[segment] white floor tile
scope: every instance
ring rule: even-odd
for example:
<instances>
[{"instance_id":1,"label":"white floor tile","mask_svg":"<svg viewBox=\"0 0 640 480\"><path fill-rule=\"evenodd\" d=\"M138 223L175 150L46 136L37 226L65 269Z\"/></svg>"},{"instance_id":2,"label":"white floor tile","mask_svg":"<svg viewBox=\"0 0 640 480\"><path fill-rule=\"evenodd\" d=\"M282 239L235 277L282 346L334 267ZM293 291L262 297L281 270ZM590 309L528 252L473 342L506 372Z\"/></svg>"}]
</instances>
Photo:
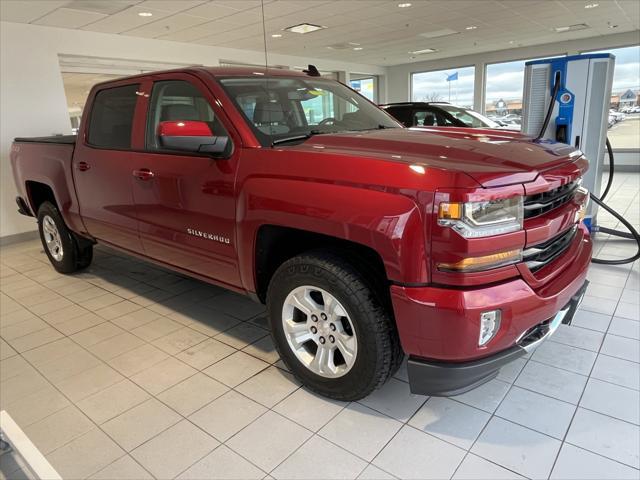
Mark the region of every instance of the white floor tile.
<instances>
[{"instance_id":1,"label":"white floor tile","mask_svg":"<svg viewBox=\"0 0 640 480\"><path fill-rule=\"evenodd\" d=\"M530 361L523 370L514 385L536 392L562 400L570 403L577 404L587 381L587 377L574 373L539 363L534 361Z\"/></svg>"},{"instance_id":2,"label":"white floor tile","mask_svg":"<svg viewBox=\"0 0 640 480\"><path fill-rule=\"evenodd\" d=\"M639 471L617 462L566 443L565 443L561 450L550 478L554 480L620 480L624 479L637 480L639 475Z\"/></svg>"},{"instance_id":3,"label":"white floor tile","mask_svg":"<svg viewBox=\"0 0 640 480\"><path fill-rule=\"evenodd\" d=\"M304 442L312 435L310 431L271 411L269 411L248 426L226 442L227 446L253 463L264 471L271 471L287 458Z\"/></svg>"},{"instance_id":4,"label":"white floor tile","mask_svg":"<svg viewBox=\"0 0 640 480\"><path fill-rule=\"evenodd\" d=\"M271 474L275 479L290 479L295 480L318 479L316 480L355 478L363 471L367 463L339 447L316 435L310 439L276 468Z\"/></svg>"},{"instance_id":5,"label":"white floor tile","mask_svg":"<svg viewBox=\"0 0 640 480\"><path fill-rule=\"evenodd\" d=\"M458 468L452 480L523 480L525 478L505 468L470 453L469 453Z\"/></svg>"},{"instance_id":6,"label":"white floor tile","mask_svg":"<svg viewBox=\"0 0 640 480\"><path fill-rule=\"evenodd\" d=\"M562 440L569 426L576 408L574 405L524 389L514 386L507 395L496 412L496 415L521 425Z\"/></svg>"},{"instance_id":7,"label":"white floor tile","mask_svg":"<svg viewBox=\"0 0 640 480\"><path fill-rule=\"evenodd\" d=\"M327 439L366 460L371 461L401 427L401 423L360 404L354 403L343 410L318 432Z\"/></svg>"},{"instance_id":8,"label":"white floor tile","mask_svg":"<svg viewBox=\"0 0 640 480\"><path fill-rule=\"evenodd\" d=\"M567 370L583 375L587 376L591 370L598 354L594 351L578 348L561 343L548 341L540 345L533 354L532 359L537 362Z\"/></svg>"},{"instance_id":9,"label":"white floor tile","mask_svg":"<svg viewBox=\"0 0 640 480\"><path fill-rule=\"evenodd\" d=\"M224 445L220 445L219 447L189 468L177 478L181 480L258 480L264 478L266 473L261 470Z\"/></svg>"},{"instance_id":10,"label":"white floor tile","mask_svg":"<svg viewBox=\"0 0 640 480\"><path fill-rule=\"evenodd\" d=\"M631 423L640 424L640 392L635 390L613 384L596 379L590 379L586 387L580 403L581 407L620 419Z\"/></svg>"},{"instance_id":11,"label":"white floor tile","mask_svg":"<svg viewBox=\"0 0 640 480\"><path fill-rule=\"evenodd\" d=\"M604 355L599 355L595 363L592 373L592 377L637 390L640 390L640 365L637 363Z\"/></svg>"},{"instance_id":12,"label":"white floor tile","mask_svg":"<svg viewBox=\"0 0 640 480\"><path fill-rule=\"evenodd\" d=\"M529 478L547 478L551 471L557 454L561 445L560 441L545 435L497 417L493 417L471 451L479 456L496 463Z\"/></svg>"},{"instance_id":13,"label":"white floor tile","mask_svg":"<svg viewBox=\"0 0 640 480\"><path fill-rule=\"evenodd\" d=\"M432 397L428 400L413 417L409 422L409 425L456 445L466 450L470 448L490 418L489 413L447 398Z\"/></svg>"},{"instance_id":14,"label":"white floor tile","mask_svg":"<svg viewBox=\"0 0 640 480\"><path fill-rule=\"evenodd\" d=\"M400 478L435 479L450 478L464 457L465 451L459 448L409 426L405 425L371 463Z\"/></svg>"},{"instance_id":15,"label":"white floor tile","mask_svg":"<svg viewBox=\"0 0 640 480\"><path fill-rule=\"evenodd\" d=\"M575 416L566 438L566 441L574 445L625 464L637 469L640 465L640 439L640 431L638 426L605 415L579 408Z\"/></svg>"},{"instance_id":16,"label":"white floor tile","mask_svg":"<svg viewBox=\"0 0 640 480\"><path fill-rule=\"evenodd\" d=\"M605 354L614 357L635 362L640 362L640 342L629 338L616 336L617 335L607 334L602 345L601 354Z\"/></svg>"},{"instance_id":17,"label":"white floor tile","mask_svg":"<svg viewBox=\"0 0 640 480\"><path fill-rule=\"evenodd\" d=\"M361 404L385 414L402 422L407 422L426 400L426 396L411 394L407 383L391 378L386 384L363 399L358 402Z\"/></svg>"},{"instance_id":18,"label":"white floor tile","mask_svg":"<svg viewBox=\"0 0 640 480\"><path fill-rule=\"evenodd\" d=\"M493 413L506 394L511 385L498 379L494 379L470 391L452 398L490 413Z\"/></svg>"},{"instance_id":19,"label":"white floor tile","mask_svg":"<svg viewBox=\"0 0 640 480\"><path fill-rule=\"evenodd\" d=\"M340 412L348 404L323 397L309 391L304 388L300 388L276 405L273 410L316 433L321 428Z\"/></svg>"}]
</instances>

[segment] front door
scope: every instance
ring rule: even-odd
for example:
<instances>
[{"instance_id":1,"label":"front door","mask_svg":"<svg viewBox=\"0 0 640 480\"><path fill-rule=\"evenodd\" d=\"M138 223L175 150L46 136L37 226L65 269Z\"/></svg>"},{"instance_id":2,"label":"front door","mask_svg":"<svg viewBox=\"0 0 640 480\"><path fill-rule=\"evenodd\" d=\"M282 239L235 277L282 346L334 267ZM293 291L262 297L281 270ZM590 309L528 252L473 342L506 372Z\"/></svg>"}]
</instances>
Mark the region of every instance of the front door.
<instances>
[{"instance_id":1,"label":"front door","mask_svg":"<svg viewBox=\"0 0 640 480\"><path fill-rule=\"evenodd\" d=\"M230 136L230 129L225 127L212 95L201 81L188 74L156 75L148 100L146 134L143 147L132 154L133 169L140 174L132 182L142 244L147 256L230 285L240 285L236 251L234 181L240 148L239 139ZM230 138L227 154L214 156L206 154L180 151L162 145L159 130L161 122L205 122L213 135Z\"/></svg>"},{"instance_id":2,"label":"front door","mask_svg":"<svg viewBox=\"0 0 640 480\"><path fill-rule=\"evenodd\" d=\"M125 84L99 89L91 100L89 98L90 110L82 121L87 123L82 128L83 138L77 144L73 159L73 174L80 207L80 213L87 232L101 241L135 252L141 252L142 248L140 241L132 188L132 155L131 151L135 112L140 99L139 84Z\"/></svg>"}]
</instances>

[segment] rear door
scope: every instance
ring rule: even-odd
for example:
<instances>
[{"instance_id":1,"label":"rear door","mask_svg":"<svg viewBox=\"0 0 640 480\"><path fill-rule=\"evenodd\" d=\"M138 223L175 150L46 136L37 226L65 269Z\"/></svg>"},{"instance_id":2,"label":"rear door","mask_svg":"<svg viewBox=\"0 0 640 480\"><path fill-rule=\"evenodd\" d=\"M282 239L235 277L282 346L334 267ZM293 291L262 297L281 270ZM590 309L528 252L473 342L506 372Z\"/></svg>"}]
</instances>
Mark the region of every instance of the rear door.
<instances>
[{"instance_id":1,"label":"rear door","mask_svg":"<svg viewBox=\"0 0 640 480\"><path fill-rule=\"evenodd\" d=\"M146 255L177 267L232 285L240 285L236 251L234 181L240 153L240 140L205 84L193 75L172 73L152 76L153 82L143 88L151 94L143 99L146 105L146 134L132 157L134 168L140 172L149 172L132 182L141 238ZM174 150L162 146L159 136L160 122L205 122L213 134L220 137L229 136L229 150L224 154L215 155Z\"/></svg>"},{"instance_id":2,"label":"rear door","mask_svg":"<svg viewBox=\"0 0 640 480\"><path fill-rule=\"evenodd\" d=\"M141 252L141 245L138 232L138 225L132 191L131 149L136 115L139 113L141 95L139 83L119 82L96 91L93 97L89 99L90 110L86 112L83 120L82 137L78 143L73 158L73 175L83 222L88 232L97 239L134 252Z\"/></svg>"}]
</instances>

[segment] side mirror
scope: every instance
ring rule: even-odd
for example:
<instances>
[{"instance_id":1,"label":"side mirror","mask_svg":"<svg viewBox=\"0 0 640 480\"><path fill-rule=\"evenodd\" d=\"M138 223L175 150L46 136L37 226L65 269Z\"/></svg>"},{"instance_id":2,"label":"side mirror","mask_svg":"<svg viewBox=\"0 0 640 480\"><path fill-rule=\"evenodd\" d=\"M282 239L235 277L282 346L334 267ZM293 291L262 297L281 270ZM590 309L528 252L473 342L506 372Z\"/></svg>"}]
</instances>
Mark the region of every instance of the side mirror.
<instances>
[{"instance_id":1,"label":"side mirror","mask_svg":"<svg viewBox=\"0 0 640 480\"><path fill-rule=\"evenodd\" d=\"M159 123L157 133L159 140L161 146L166 149L201 153L221 154L226 152L229 144L229 136L214 136L209 126L206 122L198 121L188 121L164 121Z\"/></svg>"}]
</instances>

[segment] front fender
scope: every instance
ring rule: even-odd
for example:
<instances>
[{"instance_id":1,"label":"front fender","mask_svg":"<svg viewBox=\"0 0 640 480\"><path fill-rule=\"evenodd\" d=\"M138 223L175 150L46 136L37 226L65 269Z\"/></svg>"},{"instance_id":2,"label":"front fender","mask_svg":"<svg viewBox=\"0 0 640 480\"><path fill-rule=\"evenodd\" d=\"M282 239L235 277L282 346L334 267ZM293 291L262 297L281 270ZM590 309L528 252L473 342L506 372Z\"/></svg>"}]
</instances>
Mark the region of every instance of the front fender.
<instances>
[{"instance_id":1,"label":"front fender","mask_svg":"<svg viewBox=\"0 0 640 480\"><path fill-rule=\"evenodd\" d=\"M254 255L258 229L263 225L282 226L325 235L367 246L378 252L383 261L388 280L405 284L428 283L427 255L422 215L418 205L410 198L401 194L354 186L284 178L248 177L238 193L237 218L237 241L242 283L248 291L256 291Z\"/></svg>"}]
</instances>

